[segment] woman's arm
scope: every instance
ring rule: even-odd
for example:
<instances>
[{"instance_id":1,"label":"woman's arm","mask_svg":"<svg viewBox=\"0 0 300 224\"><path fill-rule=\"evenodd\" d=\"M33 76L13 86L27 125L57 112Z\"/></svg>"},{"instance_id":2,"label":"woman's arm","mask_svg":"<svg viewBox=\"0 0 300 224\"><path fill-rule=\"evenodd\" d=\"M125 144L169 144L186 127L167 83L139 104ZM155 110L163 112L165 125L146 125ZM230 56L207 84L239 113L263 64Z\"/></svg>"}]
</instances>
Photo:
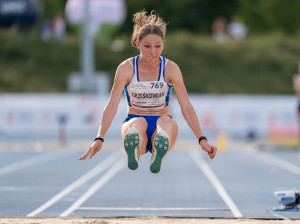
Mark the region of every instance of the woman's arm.
<instances>
[{"instance_id":1,"label":"woman's arm","mask_svg":"<svg viewBox=\"0 0 300 224\"><path fill-rule=\"evenodd\" d=\"M299 60L298 67L298 74L295 74L293 77L293 86L294 90L299 97L300 95L300 62Z\"/></svg>"},{"instance_id":2,"label":"woman's arm","mask_svg":"<svg viewBox=\"0 0 300 224\"><path fill-rule=\"evenodd\" d=\"M179 68L174 62L170 61L169 62L165 72L166 76L166 80L173 86L176 93L177 98L180 105L183 116L187 122L189 126L197 138L198 139L203 135L197 115L195 110L189 99L188 95L183 79L182 74ZM217 148L214 146L210 144L206 140L202 140L200 143L201 148L207 152L211 159L213 159L216 154Z\"/></svg>"},{"instance_id":3,"label":"woman's arm","mask_svg":"<svg viewBox=\"0 0 300 224\"><path fill-rule=\"evenodd\" d=\"M107 104L106 105L102 114L97 136L99 136L104 137L104 136L108 130L117 112L118 107L122 94L124 87L130 80L132 76L132 68L128 61L124 61L126 62L121 63L118 68L115 76L114 83L112 87L109 99ZM90 156L90 160L102 147L102 140L97 140L93 142L93 143L89 148L87 152L80 158L80 160L84 160L89 154Z\"/></svg>"},{"instance_id":4,"label":"woman's arm","mask_svg":"<svg viewBox=\"0 0 300 224\"><path fill-rule=\"evenodd\" d=\"M127 83L127 80L123 78L126 77L126 69L125 69L120 65L117 70L115 77L114 83L112 88L108 102L104 109L100 123L97 136L101 136L104 137L104 136L108 130L117 112L118 107L123 91L124 87Z\"/></svg>"},{"instance_id":5,"label":"woman's arm","mask_svg":"<svg viewBox=\"0 0 300 224\"><path fill-rule=\"evenodd\" d=\"M295 74L293 77L293 87L295 92L299 97L300 95L300 74Z\"/></svg>"}]
</instances>

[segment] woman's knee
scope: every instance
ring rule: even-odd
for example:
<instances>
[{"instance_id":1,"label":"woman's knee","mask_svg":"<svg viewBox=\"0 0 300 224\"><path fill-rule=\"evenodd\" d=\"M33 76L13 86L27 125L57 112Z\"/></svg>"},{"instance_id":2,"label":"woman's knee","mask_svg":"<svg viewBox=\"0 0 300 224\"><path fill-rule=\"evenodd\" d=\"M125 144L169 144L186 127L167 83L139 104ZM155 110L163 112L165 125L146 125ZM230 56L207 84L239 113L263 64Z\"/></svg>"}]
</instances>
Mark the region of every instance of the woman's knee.
<instances>
[{"instance_id":1,"label":"woman's knee","mask_svg":"<svg viewBox=\"0 0 300 224\"><path fill-rule=\"evenodd\" d=\"M169 128L174 129L178 129L177 124L171 117L167 116L161 116L157 121L157 126L158 126L164 129Z\"/></svg>"},{"instance_id":2,"label":"woman's knee","mask_svg":"<svg viewBox=\"0 0 300 224\"><path fill-rule=\"evenodd\" d=\"M123 138L124 137L127 131L132 127L137 128L140 133L146 133L147 127L148 125L146 119L142 117L137 117L139 118L134 118L128 121L123 124L121 130Z\"/></svg>"},{"instance_id":3,"label":"woman's knee","mask_svg":"<svg viewBox=\"0 0 300 224\"><path fill-rule=\"evenodd\" d=\"M144 131L146 131L148 124L145 118L143 117L137 117L139 118L135 118L133 122L131 123L130 127L135 127L139 130Z\"/></svg>"},{"instance_id":4,"label":"woman's knee","mask_svg":"<svg viewBox=\"0 0 300 224\"><path fill-rule=\"evenodd\" d=\"M160 124L167 124L173 119L166 115L163 116L159 117L157 121L158 126Z\"/></svg>"}]
</instances>

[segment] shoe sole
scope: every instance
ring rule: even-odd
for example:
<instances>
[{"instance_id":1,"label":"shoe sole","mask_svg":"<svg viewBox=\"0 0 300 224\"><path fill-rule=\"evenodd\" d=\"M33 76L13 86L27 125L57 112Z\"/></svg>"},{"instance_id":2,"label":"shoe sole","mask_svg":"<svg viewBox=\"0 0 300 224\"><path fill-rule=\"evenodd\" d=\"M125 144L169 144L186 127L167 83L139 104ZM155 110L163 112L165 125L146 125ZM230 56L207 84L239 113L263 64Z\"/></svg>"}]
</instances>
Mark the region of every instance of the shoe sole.
<instances>
[{"instance_id":1,"label":"shoe sole","mask_svg":"<svg viewBox=\"0 0 300 224\"><path fill-rule=\"evenodd\" d=\"M150 169L152 173L157 173L160 171L163 160L165 156L168 151L169 147L169 139L166 137L165 137L158 134L154 137L154 147L156 151L156 155L153 162L151 164Z\"/></svg>"},{"instance_id":2,"label":"shoe sole","mask_svg":"<svg viewBox=\"0 0 300 224\"><path fill-rule=\"evenodd\" d=\"M136 158L136 154L137 154L136 150L138 150L139 144L139 135L138 133L135 133L131 134L126 134L124 140L124 147L127 154L128 160L128 165L129 169L134 170L136 170L138 167L138 161Z\"/></svg>"}]
</instances>

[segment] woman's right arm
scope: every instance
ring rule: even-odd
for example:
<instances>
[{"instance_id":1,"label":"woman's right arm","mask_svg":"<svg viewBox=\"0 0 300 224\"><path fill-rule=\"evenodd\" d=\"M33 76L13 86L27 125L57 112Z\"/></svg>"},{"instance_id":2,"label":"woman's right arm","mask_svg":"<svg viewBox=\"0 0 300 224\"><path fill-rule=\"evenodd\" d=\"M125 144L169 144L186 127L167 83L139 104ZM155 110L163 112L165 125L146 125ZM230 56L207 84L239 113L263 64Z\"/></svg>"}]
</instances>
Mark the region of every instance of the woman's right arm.
<instances>
[{"instance_id":1,"label":"woman's right arm","mask_svg":"<svg viewBox=\"0 0 300 224\"><path fill-rule=\"evenodd\" d=\"M104 137L104 136L109 128L117 112L118 106L125 86L131 79L133 72L132 73L132 68L129 62L128 61L124 61L124 62L120 64L116 72L114 83L112 87L109 99L107 104L104 109L101 119L99 127L97 136L99 136ZM84 160L89 154L90 156L90 160L102 147L102 143L104 143L100 140L97 140L93 142L93 143L89 148L87 152L80 158L80 160Z\"/></svg>"}]
</instances>

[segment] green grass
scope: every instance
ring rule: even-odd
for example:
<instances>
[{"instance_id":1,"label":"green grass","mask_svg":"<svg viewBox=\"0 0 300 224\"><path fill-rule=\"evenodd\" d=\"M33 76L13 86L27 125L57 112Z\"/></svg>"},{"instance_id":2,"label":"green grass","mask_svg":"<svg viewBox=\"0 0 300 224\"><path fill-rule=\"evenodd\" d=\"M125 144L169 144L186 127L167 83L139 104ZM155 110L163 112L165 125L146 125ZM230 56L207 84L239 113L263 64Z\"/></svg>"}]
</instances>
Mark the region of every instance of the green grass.
<instances>
[{"instance_id":1,"label":"green grass","mask_svg":"<svg viewBox=\"0 0 300 224\"><path fill-rule=\"evenodd\" d=\"M249 36L244 42L237 46L232 44L222 45L215 43L210 36L183 32L179 32L167 34L163 55L177 63L180 67L183 74L186 86L189 92L198 93L227 94L293 94L292 83L292 75L297 72L297 65L300 58L300 51L299 38L285 36L280 34L258 35ZM69 36L62 44L55 41L45 42L41 41L36 31L27 34L19 35L15 29L0 30L0 92L67 92L67 77L71 72L80 70L80 40L78 36ZM114 51L111 44L105 46L95 43L95 58L96 70L108 72L112 81L117 66L129 57L136 55L138 51L131 46L129 38L123 38L124 48L120 51Z\"/></svg>"}]
</instances>

